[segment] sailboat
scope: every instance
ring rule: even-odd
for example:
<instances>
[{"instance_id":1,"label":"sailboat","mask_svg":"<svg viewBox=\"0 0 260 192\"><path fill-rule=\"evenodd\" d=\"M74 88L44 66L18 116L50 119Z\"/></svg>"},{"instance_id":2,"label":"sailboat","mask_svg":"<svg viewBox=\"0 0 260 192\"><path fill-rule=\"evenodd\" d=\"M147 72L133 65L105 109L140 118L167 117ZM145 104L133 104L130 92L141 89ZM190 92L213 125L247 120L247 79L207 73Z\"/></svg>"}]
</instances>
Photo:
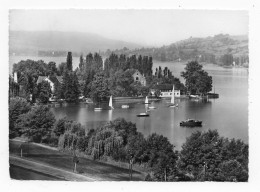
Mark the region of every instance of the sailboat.
<instances>
[{"instance_id":1,"label":"sailboat","mask_svg":"<svg viewBox=\"0 0 260 192\"><path fill-rule=\"evenodd\" d=\"M170 101L171 105L170 103L169 107L178 107L178 104L175 104L174 90L174 84L173 87L171 98L171 103Z\"/></svg>"},{"instance_id":2,"label":"sailboat","mask_svg":"<svg viewBox=\"0 0 260 192\"><path fill-rule=\"evenodd\" d=\"M110 109L114 109L113 105L112 104L112 96L110 96L109 105Z\"/></svg>"},{"instance_id":3,"label":"sailboat","mask_svg":"<svg viewBox=\"0 0 260 192\"><path fill-rule=\"evenodd\" d=\"M150 104L148 100L148 97L146 95L145 104Z\"/></svg>"}]
</instances>

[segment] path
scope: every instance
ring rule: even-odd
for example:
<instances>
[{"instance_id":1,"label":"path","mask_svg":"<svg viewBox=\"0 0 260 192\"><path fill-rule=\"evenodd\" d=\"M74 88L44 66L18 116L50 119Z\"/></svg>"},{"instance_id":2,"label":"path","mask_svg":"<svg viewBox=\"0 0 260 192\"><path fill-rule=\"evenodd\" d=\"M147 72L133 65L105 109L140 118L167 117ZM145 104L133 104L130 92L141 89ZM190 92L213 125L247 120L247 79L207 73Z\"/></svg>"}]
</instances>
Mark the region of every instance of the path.
<instances>
[{"instance_id":1,"label":"path","mask_svg":"<svg viewBox=\"0 0 260 192\"><path fill-rule=\"evenodd\" d=\"M55 148L47 147L36 144L30 143L30 144L19 141L9 140L10 163L20 163L20 166L25 164L24 168L30 168L30 162L36 163L36 164L32 164L32 168L37 168L37 164L38 162L40 168L43 167L49 167L49 172L53 168L65 171L66 172L61 172L58 175L62 176L65 173L69 172L75 174L73 171L74 165L72 161L72 156L63 153L59 151L55 150ZM91 179L97 180L112 181L129 181L129 173L128 169L126 169L111 165L107 164L84 158L79 158L79 163L77 166L77 170L79 174L75 175L86 176L80 179L92 180ZM145 174L135 171L133 173L133 180L140 181L144 180ZM22 143L24 143L23 150L23 159L28 161L20 161L16 159L20 157L20 148L19 148ZM78 178L74 179L70 176L69 180L78 180Z\"/></svg>"}]
</instances>

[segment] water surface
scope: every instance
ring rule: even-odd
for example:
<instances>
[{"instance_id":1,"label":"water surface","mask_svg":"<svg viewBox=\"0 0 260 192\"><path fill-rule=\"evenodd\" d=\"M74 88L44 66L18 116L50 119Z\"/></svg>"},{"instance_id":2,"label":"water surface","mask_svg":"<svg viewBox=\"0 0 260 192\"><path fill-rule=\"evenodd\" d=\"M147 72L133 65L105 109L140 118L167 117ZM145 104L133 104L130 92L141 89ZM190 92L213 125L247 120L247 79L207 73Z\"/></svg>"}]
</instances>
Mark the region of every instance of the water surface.
<instances>
[{"instance_id":1,"label":"water surface","mask_svg":"<svg viewBox=\"0 0 260 192\"><path fill-rule=\"evenodd\" d=\"M206 102L201 102L184 99L174 99L180 106L177 108L167 108L167 100L151 103L158 108L150 112L150 117L141 118L136 116L138 114L145 111L145 105L141 103L131 103L129 109L122 109L121 107L122 103L114 103L115 110L105 110L98 112L94 111L94 105L83 104L73 105L69 105L65 107L59 107L51 108L57 119L66 116L71 119L79 122L87 126L88 129L97 127L107 121L120 117L124 118L129 121L136 123L138 130L146 136L154 132L166 136L175 147L177 149L181 149L181 145L185 142L186 137L190 136L192 132L199 130L204 131L211 129L217 129L220 135L226 137L240 139L247 143L248 141L248 69L242 68L225 68L211 64L205 64L203 68L213 77L213 84L215 92L221 96L217 99L212 99ZM173 75L179 78L184 83L184 79L180 77L180 72L184 70L185 63L159 62L154 61L153 71L157 67L161 66L163 68L167 66L173 73ZM203 126L200 128L185 128L179 126L179 122L188 118L194 118L203 121ZM42 59L46 61L54 60L55 62L66 61L66 57L61 58L48 58L47 60L43 58L33 59L37 60ZM74 58L73 63L74 69L78 64L78 58ZM108 108L108 103L104 103L101 107ZM12 61L21 59L13 58Z\"/></svg>"}]
</instances>

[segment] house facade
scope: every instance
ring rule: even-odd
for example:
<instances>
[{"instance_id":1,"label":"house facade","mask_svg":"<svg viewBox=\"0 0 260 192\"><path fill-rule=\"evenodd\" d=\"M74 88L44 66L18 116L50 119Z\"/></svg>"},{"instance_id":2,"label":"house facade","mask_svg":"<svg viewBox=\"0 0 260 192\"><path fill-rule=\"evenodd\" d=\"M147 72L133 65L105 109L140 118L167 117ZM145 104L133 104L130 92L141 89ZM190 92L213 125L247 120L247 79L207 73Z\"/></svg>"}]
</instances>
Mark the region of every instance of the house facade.
<instances>
[{"instance_id":1,"label":"house facade","mask_svg":"<svg viewBox=\"0 0 260 192\"><path fill-rule=\"evenodd\" d=\"M157 89L158 90L161 92L160 97L164 98L171 97L172 97L172 93L173 85L167 84L163 84L161 85L157 85L153 87L150 91L151 95L154 96ZM174 97L180 97L180 95L181 97L180 90L174 90Z\"/></svg>"},{"instance_id":2,"label":"house facade","mask_svg":"<svg viewBox=\"0 0 260 192\"><path fill-rule=\"evenodd\" d=\"M133 75L134 81L137 81L141 83L141 85L146 86L146 80L144 76L137 70L133 73L132 77Z\"/></svg>"}]
</instances>

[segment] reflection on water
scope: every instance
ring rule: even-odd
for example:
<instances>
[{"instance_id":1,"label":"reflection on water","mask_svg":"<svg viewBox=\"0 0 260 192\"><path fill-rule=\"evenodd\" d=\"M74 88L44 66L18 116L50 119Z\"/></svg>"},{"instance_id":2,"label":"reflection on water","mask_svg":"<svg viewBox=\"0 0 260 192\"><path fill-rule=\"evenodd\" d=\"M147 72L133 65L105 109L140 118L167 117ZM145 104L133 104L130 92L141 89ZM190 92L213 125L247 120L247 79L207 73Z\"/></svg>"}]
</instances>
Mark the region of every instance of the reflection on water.
<instances>
[{"instance_id":1,"label":"reflection on water","mask_svg":"<svg viewBox=\"0 0 260 192\"><path fill-rule=\"evenodd\" d=\"M95 105L91 104L86 104L70 105L66 107L56 107L52 109L58 119L59 118L66 116L87 126L88 129L97 127L108 121L121 117L129 121L136 123L138 130L146 136L152 133L157 133L166 136L172 144L176 146L176 149L180 149L187 137L197 130L204 131L211 129L217 129L220 135L231 138L239 138L248 143L248 75L247 70L242 68L228 69L208 64L203 67L213 78L213 84L215 91L221 96L217 99L212 99L208 101L200 101L184 99L175 99L179 106L178 108L169 108L166 100L162 100L158 102L154 102L150 104L156 107L156 109L149 112L151 116L147 117L137 117L136 115L146 111L147 105L140 103L129 103L130 109L122 109L120 105L128 103L113 103L115 110L108 110L108 103L102 103L101 106L105 110L96 112L94 110ZM178 126L181 121L189 118L199 119L203 121L203 126L200 128L187 128ZM185 66L180 63L175 64L167 63L157 63L155 66L169 67L173 72L174 76L179 77Z\"/></svg>"}]
</instances>

